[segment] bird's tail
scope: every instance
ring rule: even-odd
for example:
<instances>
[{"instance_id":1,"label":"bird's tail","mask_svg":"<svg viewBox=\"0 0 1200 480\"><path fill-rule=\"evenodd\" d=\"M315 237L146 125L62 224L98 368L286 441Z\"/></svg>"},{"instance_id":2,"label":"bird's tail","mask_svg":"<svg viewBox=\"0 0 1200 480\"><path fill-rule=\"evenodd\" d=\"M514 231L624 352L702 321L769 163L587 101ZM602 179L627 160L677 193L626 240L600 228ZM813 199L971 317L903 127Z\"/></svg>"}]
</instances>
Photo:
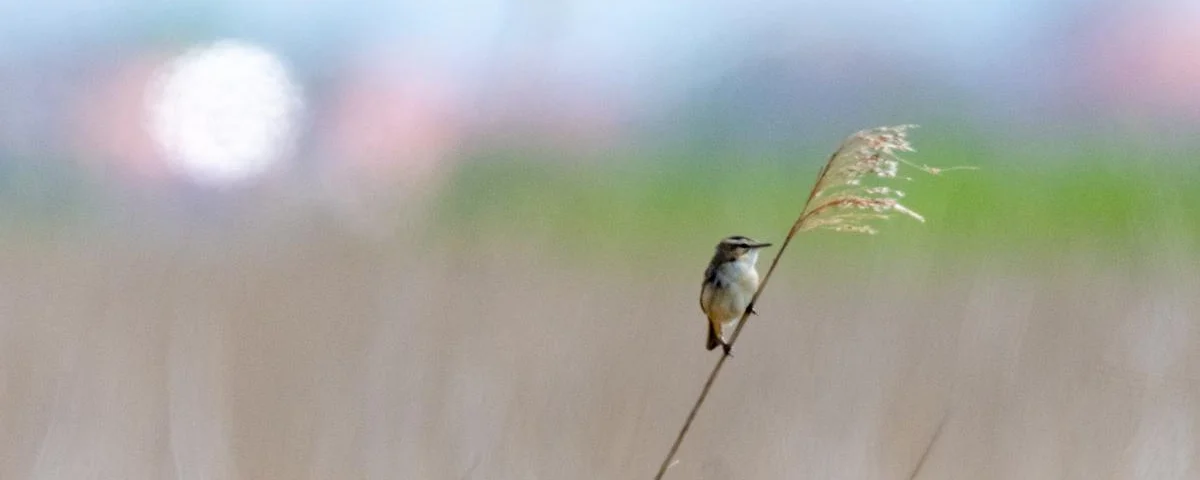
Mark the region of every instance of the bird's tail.
<instances>
[{"instance_id":1,"label":"bird's tail","mask_svg":"<svg viewBox=\"0 0 1200 480\"><path fill-rule=\"evenodd\" d=\"M708 333L706 345L706 349L710 351L713 350L722 343L720 336L716 329L716 325L710 321L709 324L710 328L708 329Z\"/></svg>"}]
</instances>

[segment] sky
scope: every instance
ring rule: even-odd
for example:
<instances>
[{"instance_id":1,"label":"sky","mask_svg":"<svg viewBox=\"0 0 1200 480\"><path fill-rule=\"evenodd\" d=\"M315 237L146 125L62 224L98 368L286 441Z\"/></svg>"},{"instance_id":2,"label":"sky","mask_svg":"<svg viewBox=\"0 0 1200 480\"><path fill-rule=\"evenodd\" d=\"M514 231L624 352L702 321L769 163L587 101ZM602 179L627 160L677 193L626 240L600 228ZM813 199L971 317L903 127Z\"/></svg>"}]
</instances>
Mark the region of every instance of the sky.
<instances>
[{"instance_id":1,"label":"sky","mask_svg":"<svg viewBox=\"0 0 1200 480\"><path fill-rule=\"evenodd\" d=\"M1200 122L1200 57L1193 46L1200 44L1200 3L1177 1L1092 0L972 2L946 0L813 2L711 0L650 2L583 0L548 2L485 0L448 2L221 1L189 1L147 6L142 1L0 2L0 119L0 150L20 155L150 158L152 146L138 136L156 114L147 113L155 78L180 57L222 42L241 42L277 63L288 89L302 112L287 129L313 157L353 158L372 166L400 151L417 160L403 168L417 169L475 141L502 145L517 141L583 149L623 143L673 141L696 145L761 145L839 135L867 124L943 122L945 129L1001 130L1015 135L1092 130L1144 136L1167 127L1182 132ZM210 88L213 101L223 105L248 101L243 88ZM1153 135L1156 141L1189 141L1187 135Z\"/></svg>"}]
</instances>

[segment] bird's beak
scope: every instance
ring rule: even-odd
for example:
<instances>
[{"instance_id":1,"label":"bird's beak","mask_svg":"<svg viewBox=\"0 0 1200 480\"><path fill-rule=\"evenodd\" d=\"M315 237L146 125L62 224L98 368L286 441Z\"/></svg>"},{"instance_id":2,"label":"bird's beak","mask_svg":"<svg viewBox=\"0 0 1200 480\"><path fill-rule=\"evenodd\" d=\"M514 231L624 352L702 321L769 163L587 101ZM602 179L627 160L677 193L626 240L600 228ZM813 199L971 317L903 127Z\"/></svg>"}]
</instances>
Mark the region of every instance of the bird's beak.
<instances>
[{"instance_id":1,"label":"bird's beak","mask_svg":"<svg viewBox=\"0 0 1200 480\"><path fill-rule=\"evenodd\" d=\"M772 244L770 243L758 243L760 244L756 244L750 245L751 248L756 249L764 248L772 246Z\"/></svg>"}]
</instances>

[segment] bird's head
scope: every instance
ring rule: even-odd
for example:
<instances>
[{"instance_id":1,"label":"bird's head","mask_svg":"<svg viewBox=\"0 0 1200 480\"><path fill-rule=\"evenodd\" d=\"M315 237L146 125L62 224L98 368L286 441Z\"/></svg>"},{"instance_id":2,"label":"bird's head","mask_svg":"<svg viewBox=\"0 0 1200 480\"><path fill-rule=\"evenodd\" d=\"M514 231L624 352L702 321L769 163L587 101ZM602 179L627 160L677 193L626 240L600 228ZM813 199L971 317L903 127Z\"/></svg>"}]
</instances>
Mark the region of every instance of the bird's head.
<instances>
[{"instance_id":1,"label":"bird's head","mask_svg":"<svg viewBox=\"0 0 1200 480\"><path fill-rule=\"evenodd\" d=\"M760 242L744 236L732 236L723 239L716 245L716 252L718 256L731 261L746 260L753 262L757 259L757 254L760 249L768 247L773 244Z\"/></svg>"}]
</instances>

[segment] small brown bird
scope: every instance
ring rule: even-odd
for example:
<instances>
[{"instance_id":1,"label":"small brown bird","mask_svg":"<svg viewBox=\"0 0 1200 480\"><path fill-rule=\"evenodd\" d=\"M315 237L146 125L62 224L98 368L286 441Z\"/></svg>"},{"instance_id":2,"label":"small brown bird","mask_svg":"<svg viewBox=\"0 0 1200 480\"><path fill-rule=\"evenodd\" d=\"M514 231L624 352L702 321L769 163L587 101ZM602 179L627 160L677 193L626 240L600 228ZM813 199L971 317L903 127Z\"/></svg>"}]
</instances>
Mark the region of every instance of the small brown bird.
<instances>
[{"instance_id":1,"label":"small brown bird","mask_svg":"<svg viewBox=\"0 0 1200 480\"><path fill-rule=\"evenodd\" d=\"M723 336L723 329L735 327L736 322L750 306L750 302L759 285L759 277L755 266L760 249L771 246L771 243L762 243L743 236L731 236L720 241L716 246L714 255L705 272L700 295L700 307L707 317L709 324L706 348L710 351L721 345L727 355L731 348Z\"/></svg>"}]
</instances>

